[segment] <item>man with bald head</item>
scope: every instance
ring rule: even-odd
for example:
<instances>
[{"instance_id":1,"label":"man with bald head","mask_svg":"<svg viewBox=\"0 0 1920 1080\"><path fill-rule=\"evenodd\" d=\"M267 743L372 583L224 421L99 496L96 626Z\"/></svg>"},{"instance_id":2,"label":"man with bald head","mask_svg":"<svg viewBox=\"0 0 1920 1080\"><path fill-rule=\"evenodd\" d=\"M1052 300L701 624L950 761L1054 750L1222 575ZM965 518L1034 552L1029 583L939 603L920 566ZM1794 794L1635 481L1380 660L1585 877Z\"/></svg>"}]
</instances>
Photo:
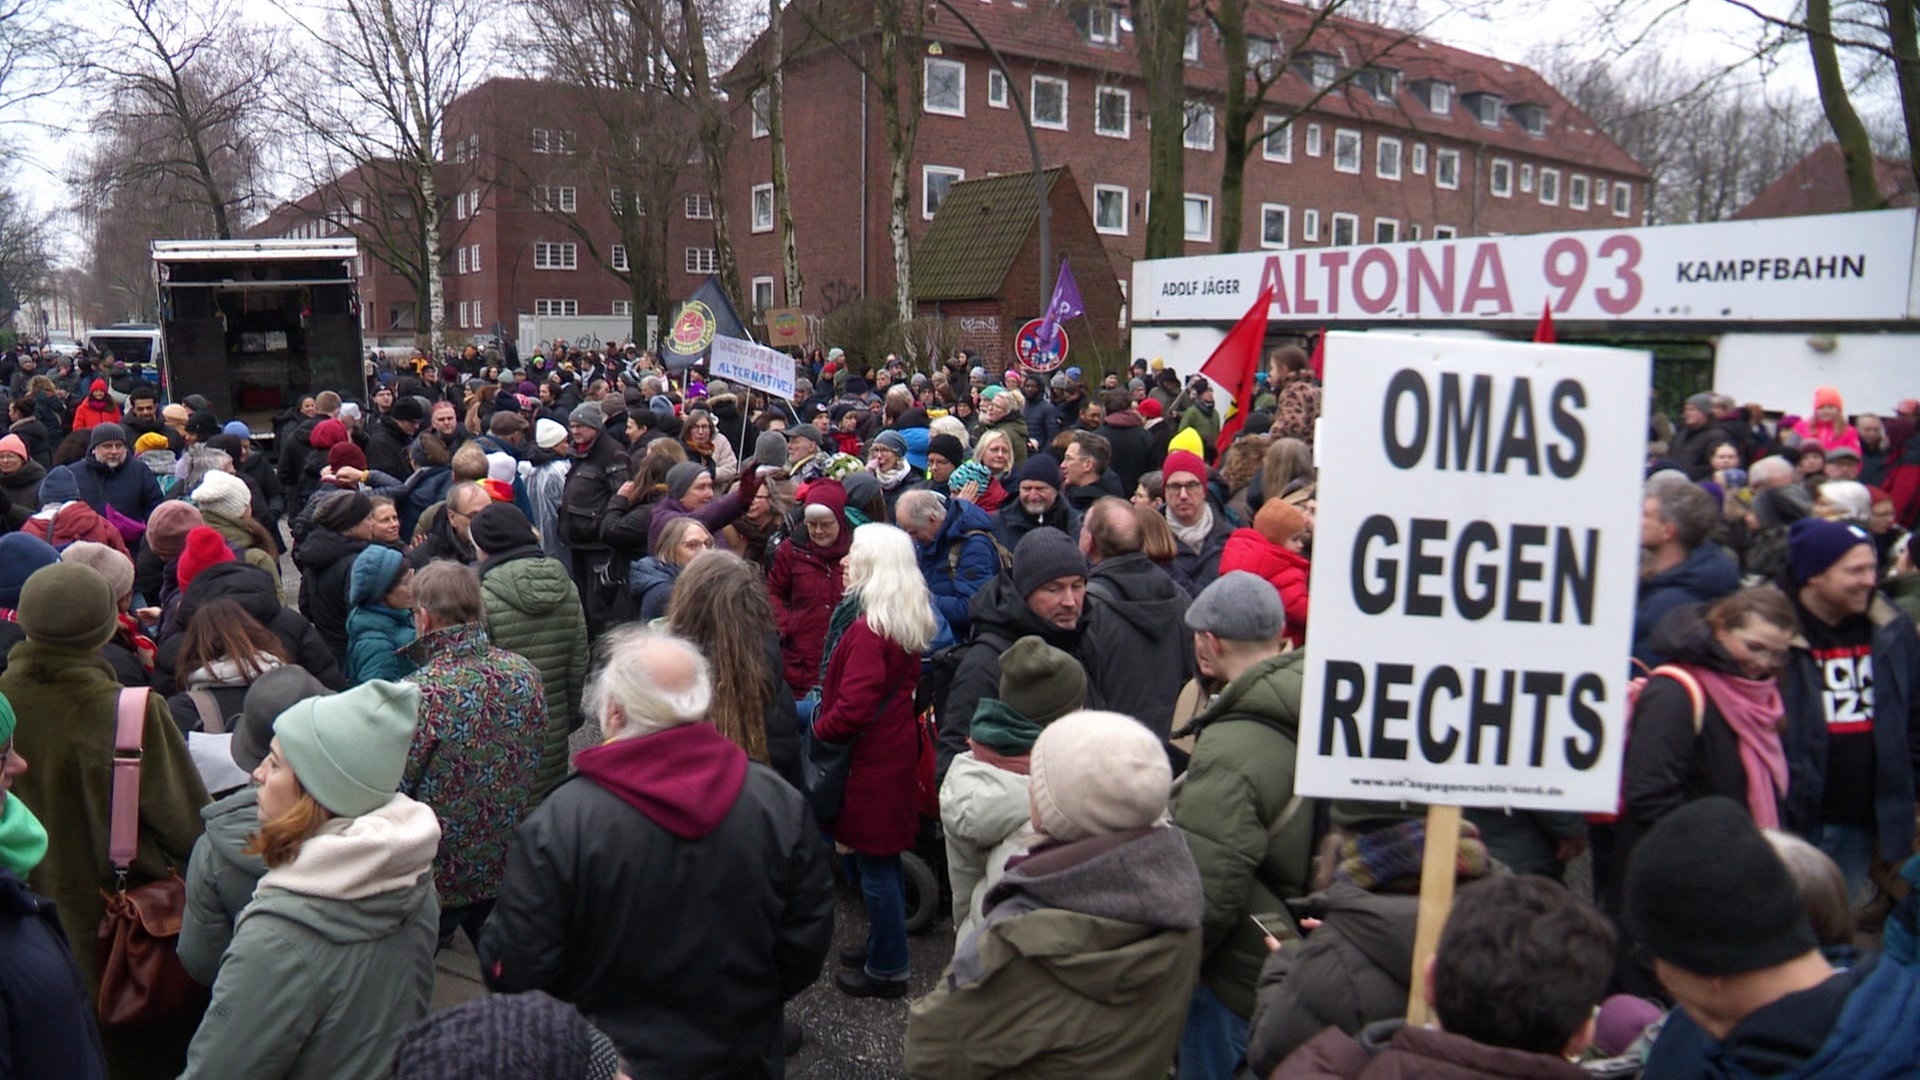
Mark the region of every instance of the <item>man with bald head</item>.
<instances>
[{"instance_id":1,"label":"man with bald head","mask_svg":"<svg viewBox=\"0 0 1920 1080\"><path fill-rule=\"evenodd\" d=\"M474 481L461 481L449 487L446 498L433 518L425 539L407 555L409 563L418 570L436 559L448 559L467 565L477 565L479 557L471 537L472 518L493 501L484 488Z\"/></svg>"},{"instance_id":2,"label":"man with bald head","mask_svg":"<svg viewBox=\"0 0 1920 1080\"><path fill-rule=\"evenodd\" d=\"M1089 676L1111 707L1134 716L1165 741L1169 736L1174 703L1193 672L1192 635L1183 626L1189 598L1169 574L1146 555L1139 513L1152 513L1116 497L1105 497L1090 505L1077 539L1091 569L1087 581L1088 637L1096 646L1089 651Z\"/></svg>"}]
</instances>

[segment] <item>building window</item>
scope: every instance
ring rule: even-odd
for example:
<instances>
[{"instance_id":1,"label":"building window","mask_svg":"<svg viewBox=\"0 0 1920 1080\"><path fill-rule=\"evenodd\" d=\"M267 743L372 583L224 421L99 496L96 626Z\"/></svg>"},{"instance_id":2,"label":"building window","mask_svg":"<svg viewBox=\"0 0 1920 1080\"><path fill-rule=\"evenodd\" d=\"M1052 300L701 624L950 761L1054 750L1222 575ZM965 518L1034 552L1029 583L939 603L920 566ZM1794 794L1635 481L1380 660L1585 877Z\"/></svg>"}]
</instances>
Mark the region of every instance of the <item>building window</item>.
<instances>
[{"instance_id":1,"label":"building window","mask_svg":"<svg viewBox=\"0 0 1920 1080\"><path fill-rule=\"evenodd\" d=\"M1546 117L1545 110L1542 106L1531 104L1514 105L1509 111L1518 125L1529 134L1535 137L1545 137Z\"/></svg>"},{"instance_id":2,"label":"building window","mask_svg":"<svg viewBox=\"0 0 1920 1080\"><path fill-rule=\"evenodd\" d=\"M1186 148L1203 151L1211 151L1214 146L1214 112L1212 107L1205 103L1188 101L1185 106L1183 144Z\"/></svg>"},{"instance_id":3,"label":"building window","mask_svg":"<svg viewBox=\"0 0 1920 1080\"><path fill-rule=\"evenodd\" d=\"M1129 192L1126 187L1095 184L1094 189L1094 221L1097 232L1112 235L1126 235L1128 231Z\"/></svg>"},{"instance_id":4,"label":"building window","mask_svg":"<svg viewBox=\"0 0 1920 1080\"><path fill-rule=\"evenodd\" d=\"M572 316L578 313L577 299L535 299L535 316Z\"/></svg>"},{"instance_id":5,"label":"building window","mask_svg":"<svg viewBox=\"0 0 1920 1080\"><path fill-rule=\"evenodd\" d=\"M1437 81L1430 81L1425 84L1424 101L1431 114L1446 116L1450 113L1454 87L1449 83Z\"/></svg>"},{"instance_id":6,"label":"building window","mask_svg":"<svg viewBox=\"0 0 1920 1080\"><path fill-rule=\"evenodd\" d=\"M1004 74L997 70L990 70L988 74L988 103L991 107L1004 109L1009 107L1008 85Z\"/></svg>"},{"instance_id":7,"label":"building window","mask_svg":"<svg viewBox=\"0 0 1920 1080\"><path fill-rule=\"evenodd\" d=\"M1358 216L1350 213L1335 212L1331 216L1331 228L1330 243L1334 246L1350 246L1358 243Z\"/></svg>"},{"instance_id":8,"label":"building window","mask_svg":"<svg viewBox=\"0 0 1920 1080\"><path fill-rule=\"evenodd\" d=\"M1305 150L1307 156L1316 158L1322 156L1322 133L1320 124L1309 124L1306 129Z\"/></svg>"},{"instance_id":9,"label":"building window","mask_svg":"<svg viewBox=\"0 0 1920 1080\"><path fill-rule=\"evenodd\" d=\"M1247 67L1256 79L1269 82L1274 79L1279 72L1279 50L1274 40L1250 36L1247 40Z\"/></svg>"},{"instance_id":10,"label":"building window","mask_svg":"<svg viewBox=\"0 0 1920 1080\"><path fill-rule=\"evenodd\" d=\"M923 167L923 219L932 219L953 183L965 178L965 170L957 168L928 165Z\"/></svg>"},{"instance_id":11,"label":"building window","mask_svg":"<svg viewBox=\"0 0 1920 1080\"><path fill-rule=\"evenodd\" d=\"M1608 206L1609 198L1608 181L1603 178L1594 178L1593 183L1592 200L1594 205L1603 209Z\"/></svg>"},{"instance_id":12,"label":"building window","mask_svg":"<svg viewBox=\"0 0 1920 1080\"><path fill-rule=\"evenodd\" d=\"M1087 38L1090 43L1107 45L1119 43L1120 24L1119 13L1116 8L1097 3L1087 11Z\"/></svg>"},{"instance_id":13,"label":"building window","mask_svg":"<svg viewBox=\"0 0 1920 1080\"><path fill-rule=\"evenodd\" d=\"M768 136L770 132L770 87L764 86L753 91L750 99L751 127L751 138L756 139Z\"/></svg>"},{"instance_id":14,"label":"building window","mask_svg":"<svg viewBox=\"0 0 1920 1080\"><path fill-rule=\"evenodd\" d=\"M753 186L751 193L751 232L760 233L771 231L774 225L774 189L771 183Z\"/></svg>"},{"instance_id":15,"label":"building window","mask_svg":"<svg viewBox=\"0 0 1920 1080\"><path fill-rule=\"evenodd\" d=\"M477 132L469 135L467 142L468 156L469 161L478 161L480 152L480 138Z\"/></svg>"},{"instance_id":16,"label":"building window","mask_svg":"<svg viewBox=\"0 0 1920 1080\"><path fill-rule=\"evenodd\" d=\"M1522 194L1531 193L1534 189L1534 167L1530 164L1522 163L1519 169L1519 190Z\"/></svg>"},{"instance_id":17,"label":"building window","mask_svg":"<svg viewBox=\"0 0 1920 1080\"><path fill-rule=\"evenodd\" d=\"M1318 242L1320 237L1320 214L1318 210L1310 209L1303 211L1302 220L1302 236L1303 242Z\"/></svg>"},{"instance_id":18,"label":"building window","mask_svg":"<svg viewBox=\"0 0 1920 1080\"><path fill-rule=\"evenodd\" d=\"M1398 242L1400 238L1400 224L1397 220L1388 218L1376 218L1373 233L1373 242L1377 244L1389 244Z\"/></svg>"},{"instance_id":19,"label":"building window","mask_svg":"<svg viewBox=\"0 0 1920 1080\"><path fill-rule=\"evenodd\" d=\"M614 271L621 272L630 272L630 264L627 249L624 244L615 244L610 247L609 254L609 264Z\"/></svg>"},{"instance_id":20,"label":"building window","mask_svg":"<svg viewBox=\"0 0 1920 1080\"><path fill-rule=\"evenodd\" d=\"M1416 143L1412 149L1411 158L1411 170L1416 175L1423 175L1427 174L1429 149L1425 143Z\"/></svg>"},{"instance_id":21,"label":"building window","mask_svg":"<svg viewBox=\"0 0 1920 1080\"><path fill-rule=\"evenodd\" d=\"M571 186L552 186L542 185L535 188L535 201L541 210L548 212L574 213L577 208L577 189Z\"/></svg>"},{"instance_id":22,"label":"building window","mask_svg":"<svg viewBox=\"0 0 1920 1080\"><path fill-rule=\"evenodd\" d=\"M535 269L554 270L574 270L577 266L577 245L573 243L536 242L535 246Z\"/></svg>"},{"instance_id":23,"label":"building window","mask_svg":"<svg viewBox=\"0 0 1920 1080\"><path fill-rule=\"evenodd\" d=\"M531 132L531 149L534 154L548 154L552 152L551 130L543 128L534 128Z\"/></svg>"},{"instance_id":24,"label":"building window","mask_svg":"<svg viewBox=\"0 0 1920 1080\"><path fill-rule=\"evenodd\" d=\"M685 271L690 274L709 274L717 272L717 252L715 248L706 248L690 247L685 249Z\"/></svg>"},{"instance_id":25,"label":"building window","mask_svg":"<svg viewBox=\"0 0 1920 1080\"><path fill-rule=\"evenodd\" d=\"M482 301L478 300L471 301L471 312L474 328L484 328L485 324L482 312Z\"/></svg>"},{"instance_id":26,"label":"building window","mask_svg":"<svg viewBox=\"0 0 1920 1080\"><path fill-rule=\"evenodd\" d=\"M1348 129L1336 129L1334 139L1333 163L1336 172L1356 174L1361 173L1361 158L1363 141L1361 132Z\"/></svg>"},{"instance_id":27,"label":"building window","mask_svg":"<svg viewBox=\"0 0 1920 1080\"><path fill-rule=\"evenodd\" d=\"M470 191L468 199L468 206L470 215L479 215L481 207L481 189L476 187ZM356 208L356 217L359 211Z\"/></svg>"},{"instance_id":28,"label":"building window","mask_svg":"<svg viewBox=\"0 0 1920 1080\"><path fill-rule=\"evenodd\" d=\"M1290 212L1288 206L1275 204L1261 204L1261 223L1260 246L1264 248L1285 248L1289 246L1289 234Z\"/></svg>"},{"instance_id":29,"label":"building window","mask_svg":"<svg viewBox=\"0 0 1920 1080\"><path fill-rule=\"evenodd\" d=\"M1035 74L1031 80L1031 121L1034 126L1058 130L1068 130L1068 85L1067 80Z\"/></svg>"},{"instance_id":30,"label":"building window","mask_svg":"<svg viewBox=\"0 0 1920 1080\"><path fill-rule=\"evenodd\" d=\"M1541 202L1546 205L1558 205L1560 200L1560 173L1558 169L1544 168L1540 170L1539 194Z\"/></svg>"},{"instance_id":31,"label":"building window","mask_svg":"<svg viewBox=\"0 0 1920 1080\"><path fill-rule=\"evenodd\" d=\"M1206 242L1212 240L1212 219L1213 201L1210 196L1187 193L1184 198L1184 220L1183 231L1185 240L1193 242Z\"/></svg>"},{"instance_id":32,"label":"building window","mask_svg":"<svg viewBox=\"0 0 1920 1080\"><path fill-rule=\"evenodd\" d=\"M1376 140L1376 174L1379 178L1391 180L1400 180L1402 175L1402 143L1398 138L1381 137Z\"/></svg>"},{"instance_id":33,"label":"building window","mask_svg":"<svg viewBox=\"0 0 1920 1080\"><path fill-rule=\"evenodd\" d=\"M1269 115L1263 118L1264 128L1262 140L1262 155L1266 160L1282 163L1292 162L1292 137L1291 124L1277 116Z\"/></svg>"},{"instance_id":34,"label":"building window","mask_svg":"<svg viewBox=\"0 0 1920 1080\"><path fill-rule=\"evenodd\" d=\"M481 244L476 243L470 246L469 263L472 272L477 273L481 272L482 268Z\"/></svg>"},{"instance_id":35,"label":"building window","mask_svg":"<svg viewBox=\"0 0 1920 1080\"><path fill-rule=\"evenodd\" d=\"M684 203L684 215L687 220L709 220L713 218L714 210L712 199L707 195L690 193L685 196Z\"/></svg>"},{"instance_id":36,"label":"building window","mask_svg":"<svg viewBox=\"0 0 1920 1080\"><path fill-rule=\"evenodd\" d=\"M1436 241L1441 240L1450 240L1456 238L1457 234L1457 230L1452 226L1440 225L1435 225L1433 231L1433 237Z\"/></svg>"},{"instance_id":37,"label":"building window","mask_svg":"<svg viewBox=\"0 0 1920 1080\"><path fill-rule=\"evenodd\" d=\"M1423 238L1422 227L1419 223L1415 223L1410 226L1410 231L1409 238L1413 241L1418 242Z\"/></svg>"},{"instance_id":38,"label":"building window","mask_svg":"<svg viewBox=\"0 0 1920 1080\"><path fill-rule=\"evenodd\" d=\"M457 274L463 275L468 273L468 249L463 246L457 250Z\"/></svg>"},{"instance_id":39,"label":"building window","mask_svg":"<svg viewBox=\"0 0 1920 1080\"><path fill-rule=\"evenodd\" d=\"M1353 82L1357 87L1378 102L1385 104L1394 103L1398 82L1398 73L1389 69L1369 67L1363 69L1354 76Z\"/></svg>"},{"instance_id":40,"label":"building window","mask_svg":"<svg viewBox=\"0 0 1920 1080\"><path fill-rule=\"evenodd\" d=\"M1314 52L1305 52L1297 55L1294 61L1294 69L1298 75L1312 87L1318 89L1323 89L1332 85L1337 76L1336 58L1330 54Z\"/></svg>"},{"instance_id":41,"label":"building window","mask_svg":"<svg viewBox=\"0 0 1920 1080\"><path fill-rule=\"evenodd\" d=\"M609 195L609 203L612 215L616 217L624 216L626 209L626 203L623 197L622 188L611 188Z\"/></svg>"},{"instance_id":42,"label":"building window","mask_svg":"<svg viewBox=\"0 0 1920 1080\"><path fill-rule=\"evenodd\" d=\"M965 117L965 83L966 69L964 63L950 59L928 58L923 69L924 111L931 114Z\"/></svg>"},{"instance_id":43,"label":"building window","mask_svg":"<svg viewBox=\"0 0 1920 1080\"><path fill-rule=\"evenodd\" d=\"M610 313L614 316L631 318L633 308L631 300L617 300L612 301Z\"/></svg>"},{"instance_id":44,"label":"building window","mask_svg":"<svg viewBox=\"0 0 1920 1080\"><path fill-rule=\"evenodd\" d=\"M751 282L751 300L754 311L757 315L765 312L774 306L774 279L769 276L754 277Z\"/></svg>"},{"instance_id":45,"label":"building window","mask_svg":"<svg viewBox=\"0 0 1920 1080\"><path fill-rule=\"evenodd\" d=\"M1188 24L1183 47L1183 59L1191 63L1197 63L1200 59L1200 50L1201 32L1199 24Z\"/></svg>"},{"instance_id":46,"label":"building window","mask_svg":"<svg viewBox=\"0 0 1920 1080\"><path fill-rule=\"evenodd\" d=\"M1129 90L1104 86L1096 89L1095 133L1099 135L1125 139L1130 137L1131 97Z\"/></svg>"},{"instance_id":47,"label":"building window","mask_svg":"<svg viewBox=\"0 0 1920 1080\"><path fill-rule=\"evenodd\" d=\"M1494 159L1491 163L1489 173L1489 190L1494 197L1510 198L1513 193L1513 167L1511 162L1505 159Z\"/></svg>"},{"instance_id":48,"label":"building window","mask_svg":"<svg viewBox=\"0 0 1920 1080\"><path fill-rule=\"evenodd\" d=\"M1589 177L1577 174L1570 177L1569 182L1569 204L1572 209L1583 211L1588 210L1590 206L1590 198Z\"/></svg>"},{"instance_id":49,"label":"building window","mask_svg":"<svg viewBox=\"0 0 1920 1080\"><path fill-rule=\"evenodd\" d=\"M1471 93L1463 96L1462 101L1472 115L1484 126L1491 128L1499 127L1502 110L1501 100L1497 95L1486 93Z\"/></svg>"},{"instance_id":50,"label":"building window","mask_svg":"<svg viewBox=\"0 0 1920 1080\"><path fill-rule=\"evenodd\" d=\"M1615 182L1612 186L1612 211L1615 216L1624 218L1629 216L1631 211L1631 186L1624 182Z\"/></svg>"},{"instance_id":51,"label":"building window","mask_svg":"<svg viewBox=\"0 0 1920 1080\"><path fill-rule=\"evenodd\" d=\"M469 327L468 303L464 301L460 301L457 305L457 323L458 327L464 329Z\"/></svg>"},{"instance_id":52,"label":"building window","mask_svg":"<svg viewBox=\"0 0 1920 1080\"><path fill-rule=\"evenodd\" d=\"M365 267L364 256L356 256L354 260L354 274L357 279L365 276Z\"/></svg>"},{"instance_id":53,"label":"building window","mask_svg":"<svg viewBox=\"0 0 1920 1080\"><path fill-rule=\"evenodd\" d=\"M465 192L462 192L457 195L454 211L454 216L456 220L462 220L468 217Z\"/></svg>"}]
</instances>

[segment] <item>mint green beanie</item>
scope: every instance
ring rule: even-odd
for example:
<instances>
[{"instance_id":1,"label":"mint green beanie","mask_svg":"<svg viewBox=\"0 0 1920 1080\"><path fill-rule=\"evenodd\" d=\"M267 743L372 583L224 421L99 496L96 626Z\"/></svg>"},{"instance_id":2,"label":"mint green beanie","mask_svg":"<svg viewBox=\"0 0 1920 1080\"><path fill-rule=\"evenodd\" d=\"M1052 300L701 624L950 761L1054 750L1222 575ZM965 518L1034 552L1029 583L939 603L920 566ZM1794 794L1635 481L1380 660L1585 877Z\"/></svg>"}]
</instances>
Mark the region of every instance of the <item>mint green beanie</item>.
<instances>
[{"instance_id":1,"label":"mint green beanie","mask_svg":"<svg viewBox=\"0 0 1920 1080\"><path fill-rule=\"evenodd\" d=\"M299 701L278 716L272 728L283 756L304 789L328 810L339 816L357 817L386 805L398 789L418 719L419 691L413 684L374 680L338 694Z\"/></svg>"}]
</instances>

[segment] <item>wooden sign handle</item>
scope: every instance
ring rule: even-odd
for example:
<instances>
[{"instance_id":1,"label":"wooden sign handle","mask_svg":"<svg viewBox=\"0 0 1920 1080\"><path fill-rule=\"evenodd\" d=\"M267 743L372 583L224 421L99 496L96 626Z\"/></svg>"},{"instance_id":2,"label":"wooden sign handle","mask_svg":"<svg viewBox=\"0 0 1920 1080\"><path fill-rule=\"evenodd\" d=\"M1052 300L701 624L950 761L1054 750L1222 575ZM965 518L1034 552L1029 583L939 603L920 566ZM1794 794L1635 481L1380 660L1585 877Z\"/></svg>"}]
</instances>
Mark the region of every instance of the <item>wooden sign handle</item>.
<instances>
[{"instance_id":1,"label":"wooden sign handle","mask_svg":"<svg viewBox=\"0 0 1920 1080\"><path fill-rule=\"evenodd\" d=\"M1428 808L1426 822L1417 925L1406 1017L1411 1026L1425 1026L1430 1019L1425 993L1425 974L1428 963L1434 953L1453 901L1462 815L1461 807L1435 805Z\"/></svg>"}]
</instances>

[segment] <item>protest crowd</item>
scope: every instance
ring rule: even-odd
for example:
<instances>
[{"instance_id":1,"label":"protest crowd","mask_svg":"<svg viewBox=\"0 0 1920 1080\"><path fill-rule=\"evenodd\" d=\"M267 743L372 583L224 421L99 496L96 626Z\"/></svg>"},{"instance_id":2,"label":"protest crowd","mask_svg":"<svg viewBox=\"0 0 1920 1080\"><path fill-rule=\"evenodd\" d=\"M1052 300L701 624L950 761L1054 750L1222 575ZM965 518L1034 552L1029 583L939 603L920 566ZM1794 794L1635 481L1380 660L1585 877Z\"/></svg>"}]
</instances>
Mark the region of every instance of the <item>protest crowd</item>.
<instances>
[{"instance_id":1,"label":"protest crowd","mask_svg":"<svg viewBox=\"0 0 1920 1080\"><path fill-rule=\"evenodd\" d=\"M1460 828L1454 905L1425 971L1413 970L1426 807L1304 798L1295 791L1315 527L1319 370L1303 349L1274 349L1249 401L1217 401L1211 381L1141 360L1116 373L993 371L963 351L916 366L832 349L801 357L791 402L626 348L556 345L525 362L479 352L368 363L367 385L324 390L252 426L191 395L169 402L137 366L14 349L0 356L9 423L0 440L0 1077L778 1077L805 1032L785 1006L823 976L850 999L908 998L910 909L931 904L957 931L951 960L907 1011L903 1071L912 1078L1905 1077L1920 1075L1920 638L1919 401L1848 403L1834 387L1783 419L1705 392L1650 428L1633 655L1638 671L1616 813L1469 810ZM430 1014L436 954L464 935L477 953L488 996ZM863 944L829 957L842 891L864 918Z\"/></svg>"}]
</instances>

